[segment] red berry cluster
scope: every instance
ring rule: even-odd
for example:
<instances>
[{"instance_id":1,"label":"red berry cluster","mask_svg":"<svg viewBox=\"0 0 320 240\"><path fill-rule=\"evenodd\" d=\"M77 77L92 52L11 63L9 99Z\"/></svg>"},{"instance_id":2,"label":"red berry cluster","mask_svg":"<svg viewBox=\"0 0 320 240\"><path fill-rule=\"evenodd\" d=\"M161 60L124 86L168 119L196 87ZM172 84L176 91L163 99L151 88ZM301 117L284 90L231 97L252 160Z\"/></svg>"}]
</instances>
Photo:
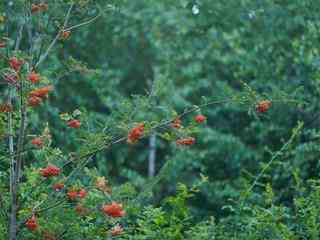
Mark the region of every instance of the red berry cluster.
<instances>
[{"instance_id":1,"label":"red berry cluster","mask_svg":"<svg viewBox=\"0 0 320 240\"><path fill-rule=\"evenodd\" d=\"M67 197L70 198L68 199L73 201L79 198L80 199L82 199L86 197L87 193L85 189L82 189L78 191L72 190L71 190L67 193Z\"/></svg>"},{"instance_id":2,"label":"red berry cluster","mask_svg":"<svg viewBox=\"0 0 320 240\"><path fill-rule=\"evenodd\" d=\"M43 169L40 169L40 173L43 177L47 178L57 176L59 175L61 170L57 167L53 165L50 165Z\"/></svg>"},{"instance_id":3,"label":"red berry cluster","mask_svg":"<svg viewBox=\"0 0 320 240\"><path fill-rule=\"evenodd\" d=\"M81 127L81 122L80 121L76 119L71 119L73 120L69 120L67 123L68 127L72 128L76 128L74 129L79 128Z\"/></svg>"},{"instance_id":4,"label":"red berry cluster","mask_svg":"<svg viewBox=\"0 0 320 240\"><path fill-rule=\"evenodd\" d=\"M35 84L39 82L41 78L41 75L37 73L34 71L33 70L30 74L29 72L28 79L31 83Z\"/></svg>"},{"instance_id":5,"label":"red berry cluster","mask_svg":"<svg viewBox=\"0 0 320 240\"><path fill-rule=\"evenodd\" d=\"M127 137L127 142L131 144L136 142L143 136L144 132L144 123L141 123L139 124L130 130L130 131Z\"/></svg>"},{"instance_id":6,"label":"red berry cluster","mask_svg":"<svg viewBox=\"0 0 320 240\"><path fill-rule=\"evenodd\" d=\"M206 121L206 117L203 115L200 114L195 117L195 121L198 123L204 123L202 122Z\"/></svg>"},{"instance_id":7,"label":"red berry cluster","mask_svg":"<svg viewBox=\"0 0 320 240\"><path fill-rule=\"evenodd\" d=\"M262 100L264 101L259 101L261 102L257 103L256 107L256 111L259 113L263 113L267 112L270 108L272 104L272 102L268 100Z\"/></svg>"},{"instance_id":8,"label":"red berry cluster","mask_svg":"<svg viewBox=\"0 0 320 240\"><path fill-rule=\"evenodd\" d=\"M9 63L10 67L18 73L19 72L21 68L24 63L24 61L17 58L17 57L13 57L9 59Z\"/></svg>"},{"instance_id":9,"label":"red berry cluster","mask_svg":"<svg viewBox=\"0 0 320 240\"><path fill-rule=\"evenodd\" d=\"M44 144L42 138L38 137L33 139L32 138L31 144L35 146L35 147L42 148Z\"/></svg>"},{"instance_id":10,"label":"red berry cluster","mask_svg":"<svg viewBox=\"0 0 320 240\"><path fill-rule=\"evenodd\" d=\"M28 219L25 223L25 225L29 230L34 231L38 228L37 220L35 216L36 215L32 215L32 217Z\"/></svg>"},{"instance_id":11,"label":"red berry cluster","mask_svg":"<svg viewBox=\"0 0 320 240\"><path fill-rule=\"evenodd\" d=\"M69 39L69 38L71 34L71 32L67 30L64 30L60 32L60 38L61 40L65 40Z\"/></svg>"},{"instance_id":12,"label":"red berry cluster","mask_svg":"<svg viewBox=\"0 0 320 240\"><path fill-rule=\"evenodd\" d=\"M195 138L191 137L187 137L187 138L178 139L176 142L177 145L185 145L183 146L193 145L195 142Z\"/></svg>"},{"instance_id":13,"label":"red berry cluster","mask_svg":"<svg viewBox=\"0 0 320 240\"><path fill-rule=\"evenodd\" d=\"M50 86L47 86L40 88L34 90L29 93L28 104L33 107L40 105L44 99L48 97L49 91L50 93L53 89L53 86L49 85Z\"/></svg>"},{"instance_id":14,"label":"red berry cluster","mask_svg":"<svg viewBox=\"0 0 320 240\"><path fill-rule=\"evenodd\" d=\"M110 203L112 204L107 204L102 207L102 211L107 215L114 218L123 217L125 214L125 210L124 212L122 204L117 203L115 202Z\"/></svg>"}]
</instances>

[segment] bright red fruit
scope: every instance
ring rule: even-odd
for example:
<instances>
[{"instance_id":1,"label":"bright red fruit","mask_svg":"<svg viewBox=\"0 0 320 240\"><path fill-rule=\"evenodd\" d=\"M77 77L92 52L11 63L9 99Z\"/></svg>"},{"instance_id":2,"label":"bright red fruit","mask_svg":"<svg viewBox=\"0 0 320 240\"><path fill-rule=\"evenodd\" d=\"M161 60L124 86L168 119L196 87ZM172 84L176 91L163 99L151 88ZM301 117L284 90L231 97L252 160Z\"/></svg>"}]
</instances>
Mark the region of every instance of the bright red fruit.
<instances>
[{"instance_id":1,"label":"bright red fruit","mask_svg":"<svg viewBox=\"0 0 320 240\"><path fill-rule=\"evenodd\" d=\"M19 58L13 57L9 59L9 63L10 67L16 71L17 72L19 72L21 68L22 64L23 66L23 61L18 59Z\"/></svg>"},{"instance_id":2,"label":"bright red fruit","mask_svg":"<svg viewBox=\"0 0 320 240\"><path fill-rule=\"evenodd\" d=\"M195 138L191 137L187 137L187 138L180 139L176 141L176 144L179 145L185 145L185 146L189 145L193 145L195 142Z\"/></svg>"},{"instance_id":3,"label":"bright red fruit","mask_svg":"<svg viewBox=\"0 0 320 240\"><path fill-rule=\"evenodd\" d=\"M51 92L53 90L53 86L49 85L50 86L47 86L40 88L34 90L29 93L29 96L33 97L46 98L48 96L49 92Z\"/></svg>"},{"instance_id":4,"label":"bright red fruit","mask_svg":"<svg viewBox=\"0 0 320 240\"><path fill-rule=\"evenodd\" d=\"M42 103L42 99L40 97L32 96L28 98L28 105L32 107L34 107L38 106Z\"/></svg>"},{"instance_id":5,"label":"bright red fruit","mask_svg":"<svg viewBox=\"0 0 320 240\"><path fill-rule=\"evenodd\" d=\"M78 193L78 197L82 199L86 197L87 193L84 189L81 189Z\"/></svg>"},{"instance_id":6,"label":"bright red fruit","mask_svg":"<svg viewBox=\"0 0 320 240\"><path fill-rule=\"evenodd\" d=\"M111 217L117 218L118 217L123 217L125 215L125 211L123 209L122 204L121 204L114 202L110 203L112 204L107 204L102 207L102 211L107 215Z\"/></svg>"},{"instance_id":7,"label":"bright red fruit","mask_svg":"<svg viewBox=\"0 0 320 240\"><path fill-rule=\"evenodd\" d=\"M43 140L39 137L32 139L31 144L39 148L42 148L44 143L43 144Z\"/></svg>"},{"instance_id":8,"label":"bright red fruit","mask_svg":"<svg viewBox=\"0 0 320 240\"><path fill-rule=\"evenodd\" d=\"M65 40L69 39L69 38L71 34L71 32L66 30L64 30L60 32L60 38L61 40Z\"/></svg>"},{"instance_id":9,"label":"bright red fruit","mask_svg":"<svg viewBox=\"0 0 320 240\"><path fill-rule=\"evenodd\" d=\"M38 83L39 82L41 78L40 74L38 74L34 71L32 71L28 76L28 80L34 84Z\"/></svg>"},{"instance_id":10,"label":"bright red fruit","mask_svg":"<svg viewBox=\"0 0 320 240\"><path fill-rule=\"evenodd\" d=\"M80 128L81 124L81 122L79 120L75 119L68 121L67 125L71 128Z\"/></svg>"},{"instance_id":11,"label":"bright red fruit","mask_svg":"<svg viewBox=\"0 0 320 240\"><path fill-rule=\"evenodd\" d=\"M272 104L272 102L268 100L262 100L264 101L260 101L256 106L256 111L259 113L264 113L268 111Z\"/></svg>"},{"instance_id":12,"label":"bright red fruit","mask_svg":"<svg viewBox=\"0 0 320 240\"><path fill-rule=\"evenodd\" d=\"M67 195L70 201L71 200L76 200L78 196L78 192L76 191L71 190L71 191L68 192Z\"/></svg>"},{"instance_id":13,"label":"bright red fruit","mask_svg":"<svg viewBox=\"0 0 320 240\"><path fill-rule=\"evenodd\" d=\"M39 88L34 90L29 93L28 104L28 105L33 107L37 106L41 104L42 100L48 96L49 92L53 90L53 86L50 85L45 87Z\"/></svg>"},{"instance_id":14,"label":"bright red fruit","mask_svg":"<svg viewBox=\"0 0 320 240\"><path fill-rule=\"evenodd\" d=\"M53 165L48 165L46 168L42 169L40 169L40 173L43 177L47 178L57 176L59 175L61 170L57 167Z\"/></svg>"},{"instance_id":15,"label":"bright red fruit","mask_svg":"<svg viewBox=\"0 0 320 240\"><path fill-rule=\"evenodd\" d=\"M144 123L141 123L139 124L135 127L131 129L129 133L127 138L127 142L131 144L136 142L143 136L144 132Z\"/></svg>"},{"instance_id":16,"label":"bright red fruit","mask_svg":"<svg viewBox=\"0 0 320 240\"><path fill-rule=\"evenodd\" d=\"M195 121L198 123L203 123L206 119L207 118L203 115L200 114L195 117Z\"/></svg>"},{"instance_id":17,"label":"bright red fruit","mask_svg":"<svg viewBox=\"0 0 320 240\"><path fill-rule=\"evenodd\" d=\"M25 223L25 225L29 230L33 231L37 229L38 227L37 220L34 214L32 217L28 219Z\"/></svg>"}]
</instances>

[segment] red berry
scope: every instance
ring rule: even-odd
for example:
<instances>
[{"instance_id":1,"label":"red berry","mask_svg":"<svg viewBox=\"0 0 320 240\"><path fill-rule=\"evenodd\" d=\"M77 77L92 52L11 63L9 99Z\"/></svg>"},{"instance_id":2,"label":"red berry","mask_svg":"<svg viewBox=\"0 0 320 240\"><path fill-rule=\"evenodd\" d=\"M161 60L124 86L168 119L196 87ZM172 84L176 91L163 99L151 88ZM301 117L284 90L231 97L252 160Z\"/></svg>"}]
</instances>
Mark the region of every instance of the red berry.
<instances>
[{"instance_id":1,"label":"red berry","mask_svg":"<svg viewBox=\"0 0 320 240\"><path fill-rule=\"evenodd\" d=\"M38 228L37 220L34 214L33 216L26 221L25 225L29 230L34 231Z\"/></svg>"},{"instance_id":2,"label":"red berry","mask_svg":"<svg viewBox=\"0 0 320 240\"><path fill-rule=\"evenodd\" d=\"M38 106L42 103L42 99L40 97L32 96L28 98L28 105L32 107L34 107Z\"/></svg>"},{"instance_id":3,"label":"red berry","mask_svg":"<svg viewBox=\"0 0 320 240\"><path fill-rule=\"evenodd\" d=\"M81 124L81 122L79 120L75 119L68 121L67 125L71 128L80 128Z\"/></svg>"},{"instance_id":4,"label":"red berry","mask_svg":"<svg viewBox=\"0 0 320 240\"><path fill-rule=\"evenodd\" d=\"M180 139L176 141L176 144L179 145L185 145L183 146L193 145L195 142L195 138L191 137L187 137L187 138Z\"/></svg>"},{"instance_id":5,"label":"red berry","mask_svg":"<svg viewBox=\"0 0 320 240\"><path fill-rule=\"evenodd\" d=\"M76 200L78 196L78 192L76 191L71 190L71 191L68 192L67 195L70 201L71 200L73 201Z\"/></svg>"},{"instance_id":6,"label":"red berry","mask_svg":"<svg viewBox=\"0 0 320 240\"><path fill-rule=\"evenodd\" d=\"M203 115L200 114L195 117L195 121L198 123L203 123L206 119L207 118Z\"/></svg>"},{"instance_id":7,"label":"red berry","mask_svg":"<svg viewBox=\"0 0 320 240\"><path fill-rule=\"evenodd\" d=\"M78 193L78 197L82 199L86 197L87 193L84 189L81 189Z\"/></svg>"},{"instance_id":8,"label":"red berry","mask_svg":"<svg viewBox=\"0 0 320 240\"><path fill-rule=\"evenodd\" d=\"M34 71L32 71L28 76L28 80L34 84L38 83L39 82L41 78L40 74L38 74Z\"/></svg>"},{"instance_id":9,"label":"red berry","mask_svg":"<svg viewBox=\"0 0 320 240\"><path fill-rule=\"evenodd\" d=\"M43 146L43 140L39 137L32 139L31 144L39 148L42 148Z\"/></svg>"},{"instance_id":10,"label":"red berry","mask_svg":"<svg viewBox=\"0 0 320 240\"><path fill-rule=\"evenodd\" d=\"M71 33L70 31L64 30L60 32L60 39L62 40L66 40L70 37Z\"/></svg>"},{"instance_id":11,"label":"red berry","mask_svg":"<svg viewBox=\"0 0 320 240\"><path fill-rule=\"evenodd\" d=\"M117 218L118 217L123 217L125 215L125 211L123 209L122 204L121 204L114 202L110 203L112 204L107 204L102 207L102 211L107 215L111 217Z\"/></svg>"},{"instance_id":12,"label":"red berry","mask_svg":"<svg viewBox=\"0 0 320 240\"><path fill-rule=\"evenodd\" d=\"M264 101L260 101L256 106L256 111L259 113L264 113L268 111L272 104L272 102L268 100L262 100Z\"/></svg>"},{"instance_id":13,"label":"red berry","mask_svg":"<svg viewBox=\"0 0 320 240\"><path fill-rule=\"evenodd\" d=\"M145 124L141 123L139 124L135 127L131 129L129 133L128 132L127 142L131 144L131 143L135 143L136 142L143 136L144 132L144 125Z\"/></svg>"},{"instance_id":14,"label":"red berry","mask_svg":"<svg viewBox=\"0 0 320 240\"><path fill-rule=\"evenodd\" d=\"M16 71L17 72L19 72L21 68L22 64L23 66L23 61L18 59L19 58L13 57L9 59L9 63L10 67Z\"/></svg>"},{"instance_id":15,"label":"red berry","mask_svg":"<svg viewBox=\"0 0 320 240\"><path fill-rule=\"evenodd\" d=\"M57 176L59 175L61 170L57 167L53 165L48 165L46 168L42 169L40 169L40 173L43 177L47 178Z\"/></svg>"},{"instance_id":16,"label":"red berry","mask_svg":"<svg viewBox=\"0 0 320 240\"><path fill-rule=\"evenodd\" d=\"M53 86L52 85L48 85L50 86L47 86L40 88L34 90L29 93L29 96L32 97L37 97L42 98L42 99L47 97L50 91L51 92L53 90Z\"/></svg>"}]
</instances>

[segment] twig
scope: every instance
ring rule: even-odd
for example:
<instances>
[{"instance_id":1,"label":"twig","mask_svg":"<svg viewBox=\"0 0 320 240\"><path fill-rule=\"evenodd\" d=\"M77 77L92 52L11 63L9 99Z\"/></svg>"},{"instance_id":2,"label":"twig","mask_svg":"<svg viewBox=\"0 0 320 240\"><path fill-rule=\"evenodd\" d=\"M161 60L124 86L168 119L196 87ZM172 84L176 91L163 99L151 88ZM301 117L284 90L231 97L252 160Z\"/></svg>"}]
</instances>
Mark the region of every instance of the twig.
<instances>
[{"instance_id":1,"label":"twig","mask_svg":"<svg viewBox=\"0 0 320 240\"><path fill-rule=\"evenodd\" d=\"M53 47L54 47L60 36L61 32L62 31L64 30L68 23L72 9L73 9L74 3L69 7L69 8L67 13L65 19L64 23L61 29L60 29L55 37L47 49L45 53L41 56L40 55L39 61L35 64L34 69L36 69L48 56Z\"/></svg>"},{"instance_id":2,"label":"twig","mask_svg":"<svg viewBox=\"0 0 320 240\"><path fill-rule=\"evenodd\" d=\"M266 171L276 159L278 159L288 148L289 147L300 132L303 127L303 123L299 122L297 127L294 129L292 134L288 141L281 147L281 149L276 152L269 161L263 168L259 174L257 176L252 184L246 192L244 196L246 197L253 189L257 184L260 179Z\"/></svg>"},{"instance_id":3,"label":"twig","mask_svg":"<svg viewBox=\"0 0 320 240\"><path fill-rule=\"evenodd\" d=\"M100 11L100 13L98 15L86 21L76 25L63 29L66 31L69 31L80 27L86 25L87 25L93 22L97 19L102 15Z\"/></svg>"}]
</instances>

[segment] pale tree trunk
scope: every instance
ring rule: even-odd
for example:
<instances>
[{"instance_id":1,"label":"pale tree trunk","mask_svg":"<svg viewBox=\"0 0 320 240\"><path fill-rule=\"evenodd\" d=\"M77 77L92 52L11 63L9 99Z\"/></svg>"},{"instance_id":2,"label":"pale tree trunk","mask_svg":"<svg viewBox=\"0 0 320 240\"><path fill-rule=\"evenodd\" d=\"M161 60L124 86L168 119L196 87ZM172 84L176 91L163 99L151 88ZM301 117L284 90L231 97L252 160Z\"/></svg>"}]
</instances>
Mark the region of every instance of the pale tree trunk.
<instances>
[{"instance_id":1,"label":"pale tree trunk","mask_svg":"<svg viewBox=\"0 0 320 240\"><path fill-rule=\"evenodd\" d=\"M155 132L149 136L149 146L148 165L148 175L150 178L155 176L156 162L156 139L157 137ZM149 71L149 77L150 77L148 82L149 84L149 98L154 98L155 86L154 71L152 66L149 61L147 67L147 68Z\"/></svg>"},{"instance_id":2,"label":"pale tree trunk","mask_svg":"<svg viewBox=\"0 0 320 240\"><path fill-rule=\"evenodd\" d=\"M154 132L149 138L149 150L148 167L148 176L150 177L154 177L155 175L156 156L156 135Z\"/></svg>"}]
</instances>

